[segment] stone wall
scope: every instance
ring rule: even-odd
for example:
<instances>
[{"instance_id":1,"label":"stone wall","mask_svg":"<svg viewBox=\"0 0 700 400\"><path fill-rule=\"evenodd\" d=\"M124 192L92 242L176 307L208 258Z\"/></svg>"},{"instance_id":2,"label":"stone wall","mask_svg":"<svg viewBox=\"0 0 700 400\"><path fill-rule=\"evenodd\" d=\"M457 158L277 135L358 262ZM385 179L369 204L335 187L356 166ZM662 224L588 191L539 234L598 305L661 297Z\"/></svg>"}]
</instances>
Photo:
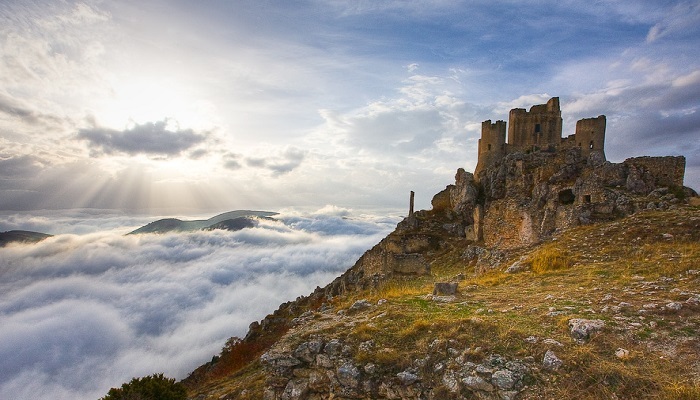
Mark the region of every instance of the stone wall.
<instances>
[{"instance_id":1,"label":"stone wall","mask_svg":"<svg viewBox=\"0 0 700 400\"><path fill-rule=\"evenodd\" d=\"M519 206L513 199L500 199L489 204L485 211L485 217L483 221L483 235L484 243L489 247L495 247L504 249L528 246L537 242L539 237L537 230L533 225L533 221L528 211Z\"/></svg>"},{"instance_id":2,"label":"stone wall","mask_svg":"<svg viewBox=\"0 0 700 400\"><path fill-rule=\"evenodd\" d=\"M482 123L481 137L478 143L478 162L476 167L475 174L482 170L491 166L497 161L504 157L506 150L505 137L506 139L506 122L501 120L491 123L491 119Z\"/></svg>"},{"instance_id":3,"label":"stone wall","mask_svg":"<svg viewBox=\"0 0 700 400\"><path fill-rule=\"evenodd\" d=\"M364 253L353 266L325 288L325 296L335 296L353 290L375 287L382 281L395 275L423 275L430 274L430 267L422 253L439 247L438 241L432 236L415 232L413 228L417 221L418 216L424 215L426 211L418 211L400 223L398 228L372 248Z\"/></svg>"},{"instance_id":4,"label":"stone wall","mask_svg":"<svg viewBox=\"0 0 700 400\"><path fill-rule=\"evenodd\" d=\"M581 149L583 157L589 157L598 164L605 162L604 144L605 140L606 118L603 114L594 118L588 118L577 121L576 133L565 138L561 138L562 130L562 122L559 98L553 97L546 104L534 105L528 110L517 108L510 111L507 129L507 143L505 139L506 122L502 121L493 123L489 120L483 122L481 137L479 141L478 160L474 174L478 182L484 170L492 167L507 155L514 153L539 151L554 152L560 149L577 148Z\"/></svg>"},{"instance_id":5,"label":"stone wall","mask_svg":"<svg viewBox=\"0 0 700 400\"><path fill-rule=\"evenodd\" d=\"M514 151L521 151L537 149L548 149L551 147L556 147L561 143L562 121L558 96L549 100L546 104L532 106L529 112L524 109L517 108L510 111L508 129L508 145Z\"/></svg>"},{"instance_id":6,"label":"stone wall","mask_svg":"<svg viewBox=\"0 0 700 400\"><path fill-rule=\"evenodd\" d=\"M604 155L604 148L606 124L606 118L603 114L595 118L588 118L577 121L576 128L576 132L574 137L574 141L579 148L581 148L582 154L587 157L592 152L598 152Z\"/></svg>"},{"instance_id":7,"label":"stone wall","mask_svg":"<svg viewBox=\"0 0 700 400\"><path fill-rule=\"evenodd\" d=\"M681 156L651 157L646 156L627 159L623 162L635 176L639 176L652 190L656 187L666 187L670 186L683 187L685 168L685 157Z\"/></svg>"}]
</instances>

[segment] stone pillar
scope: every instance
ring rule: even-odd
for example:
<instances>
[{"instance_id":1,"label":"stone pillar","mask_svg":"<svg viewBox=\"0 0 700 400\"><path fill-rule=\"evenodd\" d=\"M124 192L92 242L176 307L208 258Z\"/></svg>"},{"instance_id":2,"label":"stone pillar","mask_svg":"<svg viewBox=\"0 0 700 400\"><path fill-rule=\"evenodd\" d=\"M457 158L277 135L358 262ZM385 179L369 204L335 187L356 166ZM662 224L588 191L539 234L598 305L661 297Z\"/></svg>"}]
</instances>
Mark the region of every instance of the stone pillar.
<instances>
[{"instance_id":1,"label":"stone pillar","mask_svg":"<svg viewBox=\"0 0 700 400\"><path fill-rule=\"evenodd\" d=\"M484 215L483 206L479 204L475 207L473 211L474 229L474 240L479 241L483 240L483 217Z\"/></svg>"},{"instance_id":2,"label":"stone pillar","mask_svg":"<svg viewBox=\"0 0 700 400\"><path fill-rule=\"evenodd\" d=\"M414 191L410 191L410 200L409 213L409 217L412 217L414 213L414 195L415 195Z\"/></svg>"}]
</instances>

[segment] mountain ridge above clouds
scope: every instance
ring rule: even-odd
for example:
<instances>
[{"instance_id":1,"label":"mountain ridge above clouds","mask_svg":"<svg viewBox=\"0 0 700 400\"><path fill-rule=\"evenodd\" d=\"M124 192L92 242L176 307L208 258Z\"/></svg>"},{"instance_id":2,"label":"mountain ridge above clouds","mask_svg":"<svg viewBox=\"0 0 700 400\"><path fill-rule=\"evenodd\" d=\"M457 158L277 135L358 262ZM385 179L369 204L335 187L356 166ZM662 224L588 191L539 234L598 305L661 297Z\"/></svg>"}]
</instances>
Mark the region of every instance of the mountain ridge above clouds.
<instances>
[{"instance_id":1,"label":"mountain ridge above clouds","mask_svg":"<svg viewBox=\"0 0 700 400\"><path fill-rule=\"evenodd\" d=\"M12 230L4 232L0 232L0 247L4 247L6 245L10 243L35 243L45 239L54 235L39 232L23 230Z\"/></svg>"},{"instance_id":2,"label":"mountain ridge above clouds","mask_svg":"<svg viewBox=\"0 0 700 400\"><path fill-rule=\"evenodd\" d=\"M190 231L223 229L224 230L235 231L256 226L257 219L269 219L279 213L269 211L235 210L216 215L206 220L183 220L176 218L165 218L154 221L128 233L126 235L139 234L177 232L186 232ZM37 243L55 235L36 231L16 229L0 232L0 248L12 243L19 243L30 244Z\"/></svg>"},{"instance_id":3,"label":"mountain ridge above clouds","mask_svg":"<svg viewBox=\"0 0 700 400\"><path fill-rule=\"evenodd\" d=\"M182 220L175 218L166 218L157 220L128 233L128 235L135 234L178 232L219 229L236 230L254 226L254 219L267 219L278 214L277 212L265 211L241 210L236 210L220 214L205 220Z\"/></svg>"}]
</instances>

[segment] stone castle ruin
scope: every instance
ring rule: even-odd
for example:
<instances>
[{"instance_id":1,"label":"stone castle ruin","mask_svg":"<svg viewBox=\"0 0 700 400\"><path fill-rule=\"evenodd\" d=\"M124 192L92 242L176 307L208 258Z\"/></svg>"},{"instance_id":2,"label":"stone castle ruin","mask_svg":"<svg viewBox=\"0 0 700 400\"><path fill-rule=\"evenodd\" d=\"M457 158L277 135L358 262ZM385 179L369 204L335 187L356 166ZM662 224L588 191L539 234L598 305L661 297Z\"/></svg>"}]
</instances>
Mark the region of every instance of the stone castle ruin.
<instances>
[{"instance_id":1,"label":"stone castle ruin","mask_svg":"<svg viewBox=\"0 0 700 400\"><path fill-rule=\"evenodd\" d=\"M644 157L630 158L619 164L607 162L604 150L606 127L606 116L602 115L577 121L575 133L562 139L562 122L559 98L553 97L545 104L531 106L529 111L518 108L510 110L506 141L506 124L503 120L493 123L489 120L483 122L476 169L473 175L459 171L455 188L447 187L448 192L459 191L460 181L468 181L477 188L480 197L476 202L469 199L456 200L456 204L467 202L470 206L462 204L460 208L472 208L471 227L467 226L466 236L491 246L513 248L531 245L549 237L553 232L573 226L630 214L641 209L654 208L667 208L679 202L686 195L683 191L685 157ZM448 210L452 204L441 204L438 200L437 209Z\"/></svg>"},{"instance_id":2,"label":"stone castle ruin","mask_svg":"<svg viewBox=\"0 0 700 400\"><path fill-rule=\"evenodd\" d=\"M431 210L414 211L412 193L408 217L398 224L397 229L361 257L355 265L327 288L327 294L334 295L345 291L347 287L372 285L389 275L430 274L430 267L422 255L441 248L451 241L457 240L465 246L464 258L490 259L505 251L531 246L549 238L558 231L579 225L614 219L644 210L667 209L679 206L697 195L692 189L684 187L685 158L681 156L630 158L621 163L607 162L604 151L606 116L578 120L574 135L562 138L562 122L559 99L554 97L545 104L532 106L529 111L517 108L510 111L509 122L484 120L479 142L478 161L474 174L459 168L455 182L433 197Z\"/></svg>"},{"instance_id":3,"label":"stone castle ruin","mask_svg":"<svg viewBox=\"0 0 700 400\"><path fill-rule=\"evenodd\" d=\"M478 160L475 175L484 170L493 166L508 154L519 152L542 151L554 151L565 148L579 147L584 158L594 153L600 160L605 161L604 146L606 123L606 118L603 114L595 118L582 119L577 122L575 134L562 139L562 121L559 98L554 96L545 104L532 106L529 112L520 108L511 109L509 116L507 139L506 143L506 122L501 120L494 123L489 120L482 122L482 131L478 149Z\"/></svg>"}]
</instances>

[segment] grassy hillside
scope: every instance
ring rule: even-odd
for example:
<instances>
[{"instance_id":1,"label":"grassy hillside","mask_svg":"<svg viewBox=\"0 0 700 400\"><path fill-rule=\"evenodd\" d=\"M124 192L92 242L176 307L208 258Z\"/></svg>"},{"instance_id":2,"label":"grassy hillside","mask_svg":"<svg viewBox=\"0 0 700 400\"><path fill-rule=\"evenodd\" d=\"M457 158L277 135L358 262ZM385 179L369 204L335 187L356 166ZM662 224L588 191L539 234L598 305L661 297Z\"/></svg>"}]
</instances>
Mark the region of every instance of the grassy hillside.
<instances>
[{"instance_id":1,"label":"grassy hillside","mask_svg":"<svg viewBox=\"0 0 700 400\"><path fill-rule=\"evenodd\" d=\"M638 213L620 220L571 229L536 247L505 253L492 269L476 275L476 261L465 256L466 241L453 240L427 256L431 264L431 276L394 278L376 289L339 296L321 303L308 300L280 310L280 323L266 329L258 341L245 343L232 340L220 355L187 380L191 397L202 399L273 398L271 388L289 398L329 398L331 393L342 398L376 397L381 398L461 398L465 397L537 399L542 398L577 398L584 399L617 398L700 399L700 209L684 207L671 211ZM602 326L585 337L571 331L573 319L598 320ZM460 284L456 296L432 296L434 282L455 281ZM290 367L279 368L286 355L300 362ZM555 355L561 365L543 362L549 352ZM315 358L305 356L316 342ZM340 343L343 350L333 354L331 346ZM507 268L516 264L518 272L506 273Z\"/></svg>"}]
</instances>

